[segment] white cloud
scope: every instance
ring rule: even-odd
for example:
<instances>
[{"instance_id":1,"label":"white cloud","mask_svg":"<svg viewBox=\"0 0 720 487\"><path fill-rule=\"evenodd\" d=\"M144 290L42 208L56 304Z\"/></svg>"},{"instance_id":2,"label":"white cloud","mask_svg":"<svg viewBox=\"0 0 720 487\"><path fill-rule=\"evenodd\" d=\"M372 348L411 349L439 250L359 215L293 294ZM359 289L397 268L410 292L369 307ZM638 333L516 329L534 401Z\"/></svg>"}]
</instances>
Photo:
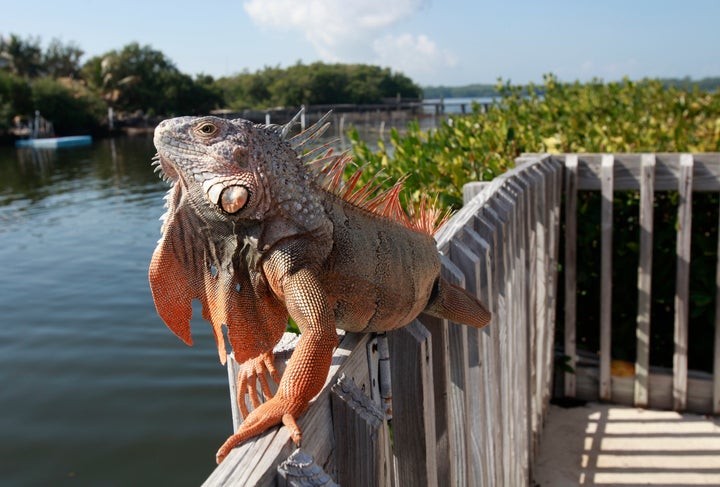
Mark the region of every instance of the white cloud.
<instances>
[{"instance_id":1,"label":"white cloud","mask_svg":"<svg viewBox=\"0 0 720 487\"><path fill-rule=\"evenodd\" d=\"M415 14L426 4L427 0L310 0L306 1L290 0L249 0L244 3L245 11L256 24L276 29L299 31L314 47L321 58L328 61L353 60L365 58L372 52L369 48L373 41L382 31Z\"/></svg>"},{"instance_id":2,"label":"white cloud","mask_svg":"<svg viewBox=\"0 0 720 487\"><path fill-rule=\"evenodd\" d=\"M440 49L430 38L425 35L402 34L397 36L387 35L375 40L372 45L379 64L390 66L413 77L423 78L447 68L451 68L457 65L457 59L451 52Z\"/></svg>"}]
</instances>

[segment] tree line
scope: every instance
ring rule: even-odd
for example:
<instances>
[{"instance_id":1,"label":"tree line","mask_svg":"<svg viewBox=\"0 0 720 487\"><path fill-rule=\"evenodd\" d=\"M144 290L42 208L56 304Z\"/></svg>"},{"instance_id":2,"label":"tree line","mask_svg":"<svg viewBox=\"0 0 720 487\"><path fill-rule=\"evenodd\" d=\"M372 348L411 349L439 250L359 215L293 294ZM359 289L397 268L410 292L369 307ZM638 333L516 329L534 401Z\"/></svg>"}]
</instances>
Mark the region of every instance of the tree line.
<instances>
[{"instance_id":1,"label":"tree line","mask_svg":"<svg viewBox=\"0 0 720 487\"><path fill-rule=\"evenodd\" d=\"M276 106L298 106L302 104L379 103L388 98L418 98L422 96L422 89L405 75L382 67L360 64L327 64L318 62L307 65L300 62L287 68L267 67L252 73L246 70L236 75L217 79L203 73L193 77L181 72L166 55L150 46L134 42L81 62L84 52L78 45L53 39L44 50L39 37L22 38L11 33L8 37L0 37L0 133L5 132L16 123L17 117L28 118L37 110L53 123L58 134L98 129L106 118L109 106L119 115L166 116L185 114L197 115L221 108L239 110L251 108L260 109Z\"/></svg>"},{"instance_id":2,"label":"tree line","mask_svg":"<svg viewBox=\"0 0 720 487\"><path fill-rule=\"evenodd\" d=\"M423 88L423 95L425 99L440 98L465 98L498 97L499 93L495 84L470 84L459 86L446 86L442 85L434 86L427 86ZM658 81L666 88L677 88L692 89L696 87L702 91L711 92L720 88L720 77L708 77L697 80L695 80L687 76L683 78L660 78ZM536 93L542 93L542 87L535 87ZM523 87L523 93L528 96L527 87Z\"/></svg>"}]
</instances>

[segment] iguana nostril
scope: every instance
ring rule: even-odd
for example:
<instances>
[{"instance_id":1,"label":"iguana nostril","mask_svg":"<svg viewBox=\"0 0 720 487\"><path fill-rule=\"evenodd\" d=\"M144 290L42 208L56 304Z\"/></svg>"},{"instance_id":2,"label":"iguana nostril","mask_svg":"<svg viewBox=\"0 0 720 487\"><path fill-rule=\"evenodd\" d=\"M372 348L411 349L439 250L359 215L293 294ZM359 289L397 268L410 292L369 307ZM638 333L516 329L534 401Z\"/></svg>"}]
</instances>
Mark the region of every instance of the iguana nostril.
<instances>
[{"instance_id":1,"label":"iguana nostril","mask_svg":"<svg viewBox=\"0 0 720 487\"><path fill-rule=\"evenodd\" d=\"M246 206L249 198L249 193L246 187L240 186L229 186L223 190L220 197L220 201L218 203L222 210L230 214L234 214Z\"/></svg>"}]
</instances>

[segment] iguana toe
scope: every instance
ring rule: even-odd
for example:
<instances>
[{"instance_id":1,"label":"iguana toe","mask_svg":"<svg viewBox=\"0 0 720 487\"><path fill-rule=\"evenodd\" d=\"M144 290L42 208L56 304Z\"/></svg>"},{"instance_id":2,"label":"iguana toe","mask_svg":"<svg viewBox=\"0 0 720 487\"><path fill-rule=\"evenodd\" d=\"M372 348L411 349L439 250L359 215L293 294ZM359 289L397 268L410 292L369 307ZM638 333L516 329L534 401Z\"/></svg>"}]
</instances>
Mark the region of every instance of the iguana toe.
<instances>
[{"instance_id":1,"label":"iguana toe","mask_svg":"<svg viewBox=\"0 0 720 487\"><path fill-rule=\"evenodd\" d=\"M302 433L295 419L306 409L307 404L298 403L288 399L275 396L251 412L241 424L237 432L229 437L219 449L215 456L218 464L239 444L258 435L268 429L281 423L288 427L293 442L298 446L302 437Z\"/></svg>"}]
</instances>

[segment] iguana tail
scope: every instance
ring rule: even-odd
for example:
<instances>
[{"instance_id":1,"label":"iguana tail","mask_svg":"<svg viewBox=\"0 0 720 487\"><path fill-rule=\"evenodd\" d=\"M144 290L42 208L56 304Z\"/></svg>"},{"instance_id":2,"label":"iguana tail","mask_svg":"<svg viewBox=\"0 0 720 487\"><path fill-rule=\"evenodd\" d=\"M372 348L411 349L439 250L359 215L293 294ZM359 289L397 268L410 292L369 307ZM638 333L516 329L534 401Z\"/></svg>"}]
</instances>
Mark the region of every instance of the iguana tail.
<instances>
[{"instance_id":1,"label":"iguana tail","mask_svg":"<svg viewBox=\"0 0 720 487\"><path fill-rule=\"evenodd\" d=\"M491 318L491 313L474 296L464 289L454 285L447 281L442 277L438 277L433 288L429 301L423 312L429 315L478 328L481 328L488 324Z\"/></svg>"}]
</instances>

